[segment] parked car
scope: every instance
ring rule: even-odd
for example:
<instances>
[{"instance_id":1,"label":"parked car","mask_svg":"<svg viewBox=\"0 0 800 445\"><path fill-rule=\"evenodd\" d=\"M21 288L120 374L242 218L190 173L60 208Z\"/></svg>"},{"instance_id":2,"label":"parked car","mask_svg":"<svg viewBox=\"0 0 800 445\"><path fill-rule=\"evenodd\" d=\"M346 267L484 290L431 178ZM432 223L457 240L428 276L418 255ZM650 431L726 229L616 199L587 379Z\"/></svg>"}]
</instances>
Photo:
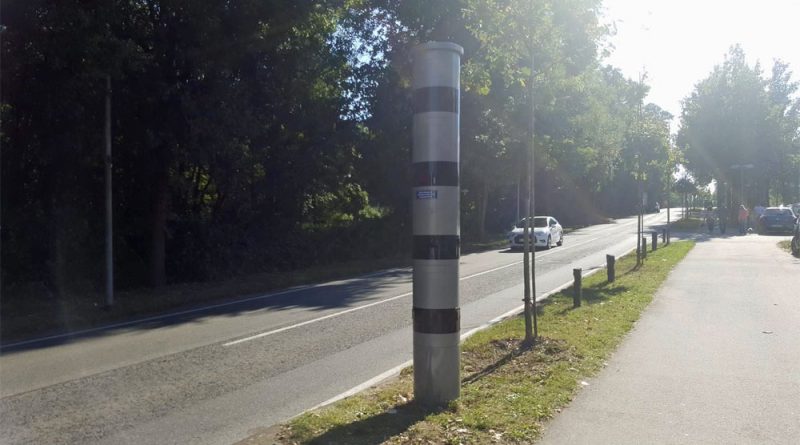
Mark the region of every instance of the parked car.
<instances>
[{"instance_id":1,"label":"parked car","mask_svg":"<svg viewBox=\"0 0 800 445\"><path fill-rule=\"evenodd\" d=\"M533 218L533 238L535 247L544 247L549 250L553 244L560 246L563 244L563 229L559 222L553 217L549 216L537 216ZM508 234L509 248L513 250L524 248L524 229L525 219L521 219L512 229Z\"/></svg>"},{"instance_id":2,"label":"parked car","mask_svg":"<svg viewBox=\"0 0 800 445\"><path fill-rule=\"evenodd\" d=\"M764 210L764 212L759 219L759 226L758 226L762 233L787 233L792 234L794 231L795 224L797 217L790 207L769 207Z\"/></svg>"}]
</instances>

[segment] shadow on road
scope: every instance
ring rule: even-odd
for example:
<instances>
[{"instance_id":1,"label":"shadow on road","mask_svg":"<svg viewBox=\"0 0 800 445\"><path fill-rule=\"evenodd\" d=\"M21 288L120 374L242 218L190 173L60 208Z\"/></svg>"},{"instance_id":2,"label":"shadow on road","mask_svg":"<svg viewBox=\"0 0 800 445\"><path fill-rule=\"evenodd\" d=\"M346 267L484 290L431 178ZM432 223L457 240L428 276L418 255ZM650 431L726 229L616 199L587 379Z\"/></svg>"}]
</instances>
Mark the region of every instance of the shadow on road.
<instances>
[{"instance_id":1,"label":"shadow on road","mask_svg":"<svg viewBox=\"0 0 800 445\"><path fill-rule=\"evenodd\" d=\"M28 350L55 346L83 339L112 335L119 332L157 329L185 323L201 323L204 318L212 316L226 316L233 317L248 313L263 311L279 311L302 308L320 312L338 308L346 309L369 303L387 297L375 295L381 292L391 292L392 288L404 287L411 283L411 271L407 269L394 269L379 274L375 274L318 285L302 286L272 293L250 295L231 301L210 302L194 307L185 307L170 313L140 318L104 326L69 332L70 314L64 312L57 302L49 301L48 306L53 309L37 314L37 317L52 317L57 320L61 320L62 329L38 334L35 340L19 339L16 344L5 337L0 348L2 355ZM86 310L102 311L101 307ZM398 290L397 294L404 293Z\"/></svg>"}]
</instances>

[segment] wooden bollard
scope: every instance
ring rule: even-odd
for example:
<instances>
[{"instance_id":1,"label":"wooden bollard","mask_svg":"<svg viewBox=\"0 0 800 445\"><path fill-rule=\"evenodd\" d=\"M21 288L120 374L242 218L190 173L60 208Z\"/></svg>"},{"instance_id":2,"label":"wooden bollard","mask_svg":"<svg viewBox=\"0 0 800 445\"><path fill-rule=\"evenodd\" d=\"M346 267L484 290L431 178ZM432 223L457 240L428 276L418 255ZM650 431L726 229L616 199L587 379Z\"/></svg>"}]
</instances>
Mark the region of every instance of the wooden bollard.
<instances>
[{"instance_id":1,"label":"wooden bollard","mask_svg":"<svg viewBox=\"0 0 800 445\"><path fill-rule=\"evenodd\" d=\"M641 254L642 258L646 258L647 254L647 240L645 236L643 236L641 242Z\"/></svg>"},{"instance_id":2,"label":"wooden bollard","mask_svg":"<svg viewBox=\"0 0 800 445\"><path fill-rule=\"evenodd\" d=\"M573 308L581 307L582 291L582 269L578 268L574 269L573 268L574 285Z\"/></svg>"},{"instance_id":3,"label":"wooden bollard","mask_svg":"<svg viewBox=\"0 0 800 445\"><path fill-rule=\"evenodd\" d=\"M665 228L663 229L662 230L662 243L665 244L667 243L667 229Z\"/></svg>"},{"instance_id":4,"label":"wooden bollard","mask_svg":"<svg viewBox=\"0 0 800 445\"><path fill-rule=\"evenodd\" d=\"M608 255L607 253L606 257L607 269L607 279L610 283L615 281L615 257L612 255Z\"/></svg>"},{"instance_id":5,"label":"wooden bollard","mask_svg":"<svg viewBox=\"0 0 800 445\"><path fill-rule=\"evenodd\" d=\"M657 249L658 236L657 232L652 232L651 237L652 251L656 251Z\"/></svg>"}]
</instances>

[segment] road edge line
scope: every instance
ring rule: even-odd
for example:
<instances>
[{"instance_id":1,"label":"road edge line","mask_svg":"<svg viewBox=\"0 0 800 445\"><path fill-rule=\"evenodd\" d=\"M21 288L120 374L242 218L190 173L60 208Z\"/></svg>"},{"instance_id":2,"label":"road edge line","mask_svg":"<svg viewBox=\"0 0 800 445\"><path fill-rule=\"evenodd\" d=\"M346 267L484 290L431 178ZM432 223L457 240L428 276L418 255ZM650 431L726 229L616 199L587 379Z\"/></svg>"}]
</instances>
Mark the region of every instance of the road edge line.
<instances>
[{"instance_id":1,"label":"road edge line","mask_svg":"<svg viewBox=\"0 0 800 445\"><path fill-rule=\"evenodd\" d=\"M245 303L256 300L265 299L323 286L342 281L355 280L388 274L400 270L406 270L411 267L393 267L352 277L335 280L328 282L305 284L263 294L259 294L230 301L204 306L149 316L142 318L114 323L76 331L49 335L5 344L0 343L0 355L6 350L13 350L21 346L39 343L43 343L53 340L67 338L80 338L88 334L136 325L152 321L171 318L193 313L207 311L221 307ZM517 262L507 265L492 270L495 271L522 263ZM460 279L470 278L490 272L485 271Z\"/></svg>"},{"instance_id":2,"label":"road edge line","mask_svg":"<svg viewBox=\"0 0 800 445\"><path fill-rule=\"evenodd\" d=\"M299 413L288 418L287 421L294 419L304 414L327 406L358 393L368 388L379 384L387 380L400 374L402 370L413 364L413 360L409 360L394 367L320 403ZM524 309L524 304L508 311L492 319L487 322L460 335L460 342L464 341L475 334L511 317L521 314ZM556 294L572 286L574 282L570 280L543 294L535 299L537 303L543 301ZM605 268L605 264L604 264L582 275L584 277L588 277L596 273ZM618 256L625 256L636 250L635 247Z\"/></svg>"}]
</instances>

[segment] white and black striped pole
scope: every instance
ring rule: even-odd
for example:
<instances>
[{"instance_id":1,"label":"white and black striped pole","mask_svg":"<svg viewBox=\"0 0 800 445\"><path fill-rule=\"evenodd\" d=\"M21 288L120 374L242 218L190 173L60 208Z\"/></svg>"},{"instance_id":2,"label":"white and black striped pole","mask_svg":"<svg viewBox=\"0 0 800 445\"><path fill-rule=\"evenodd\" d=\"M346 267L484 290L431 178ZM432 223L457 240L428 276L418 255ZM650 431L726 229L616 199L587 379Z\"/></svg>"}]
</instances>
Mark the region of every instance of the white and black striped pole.
<instances>
[{"instance_id":1,"label":"white and black striped pole","mask_svg":"<svg viewBox=\"0 0 800 445\"><path fill-rule=\"evenodd\" d=\"M444 405L460 396L460 354L459 350L460 328L459 289L460 227L459 149L460 77L460 60L463 50L460 46L447 42L429 42L416 47L413 54L413 99L414 103L412 164L413 180L413 269L414 387L416 400L424 405Z\"/></svg>"}]
</instances>

